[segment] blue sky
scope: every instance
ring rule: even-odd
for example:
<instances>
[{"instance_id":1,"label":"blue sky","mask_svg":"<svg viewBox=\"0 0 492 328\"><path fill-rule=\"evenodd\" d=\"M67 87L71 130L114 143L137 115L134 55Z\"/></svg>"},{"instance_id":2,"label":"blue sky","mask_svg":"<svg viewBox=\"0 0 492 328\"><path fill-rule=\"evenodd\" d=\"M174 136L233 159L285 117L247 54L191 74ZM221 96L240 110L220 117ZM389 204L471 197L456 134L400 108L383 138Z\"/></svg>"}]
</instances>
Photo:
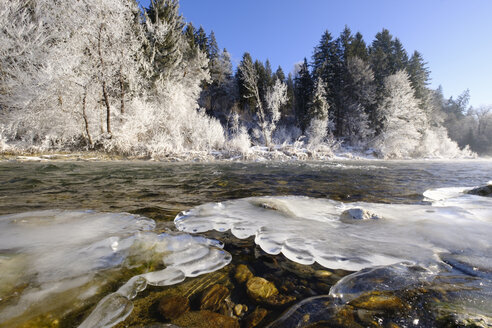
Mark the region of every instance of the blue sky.
<instances>
[{"instance_id":1,"label":"blue sky","mask_svg":"<svg viewBox=\"0 0 492 328\"><path fill-rule=\"evenodd\" d=\"M274 69L280 64L286 73L292 70L294 64L306 57L310 59L314 46L318 43L323 32L328 29L336 38L347 24L354 33L360 31L368 45L373 39L375 34L384 27L401 40L410 55L415 49L422 53L431 71L431 86L436 87L441 83L446 97L458 95L466 89L470 89L472 106L492 103L492 0L345 0L341 1L329 0L180 0L180 9L187 22L191 21L197 27L202 25L207 32L214 31L220 48L226 48L232 55L233 60L237 63L245 51L250 52L253 57L263 61L269 59ZM147 6L150 0L140 0L141 4Z\"/></svg>"}]
</instances>

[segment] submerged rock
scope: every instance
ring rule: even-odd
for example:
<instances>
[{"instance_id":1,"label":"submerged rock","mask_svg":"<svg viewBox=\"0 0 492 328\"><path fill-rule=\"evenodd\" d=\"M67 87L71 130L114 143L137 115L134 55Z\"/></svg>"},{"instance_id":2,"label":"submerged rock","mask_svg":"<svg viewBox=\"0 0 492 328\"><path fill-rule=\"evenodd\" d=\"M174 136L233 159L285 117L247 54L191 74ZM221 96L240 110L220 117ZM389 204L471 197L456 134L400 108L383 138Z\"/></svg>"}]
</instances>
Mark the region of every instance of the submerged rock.
<instances>
[{"instance_id":1,"label":"submerged rock","mask_svg":"<svg viewBox=\"0 0 492 328\"><path fill-rule=\"evenodd\" d=\"M263 278L259 277L254 277L249 279L246 285L248 295L257 302L263 301L274 295L276 295L279 293L277 289L273 283Z\"/></svg>"},{"instance_id":2,"label":"submerged rock","mask_svg":"<svg viewBox=\"0 0 492 328\"><path fill-rule=\"evenodd\" d=\"M234 276L237 282L241 283L245 283L246 282L251 278L253 277L253 274L247 266L243 264L241 264L236 267L236 271Z\"/></svg>"},{"instance_id":3,"label":"submerged rock","mask_svg":"<svg viewBox=\"0 0 492 328\"><path fill-rule=\"evenodd\" d=\"M333 323L333 320L335 311L335 307L332 302L332 298L327 295L322 296L317 296L306 299L294 305L289 309L279 318L273 322L267 327L271 328L300 327L316 327L317 324L326 323ZM322 325L318 326L322 328Z\"/></svg>"},{"instance_id":4,"label":"submerged rock","mask_svg":"<svg viewBox=\"0 0 492 328\"><path fill-rule=\"evenodd\" d=\"M248 307L246 305L240 304L236 304L234 307L234 314L239 317L241 317L245 314L244 313L248 311Z\"/></svg>"},{"instance_id":5,"label":"submerged rock","mask_svg":"<svg viewBox=\"0 0 492 328\"><path fill-rule=\"evenodd\" d=\"M246 317L245 318L243 322L243 327L248 328L252 328L258 326L266 316L267 316L268 312L267 310L260 307L258 307Z\"/></svg>"},{"instance_id":6,"label":"submerged rock","mask_svg":"<svg viewBox=\"0 0 492 328\"><path fill-rule=\"evenodd\" d=\"M280 294L276 294L262 300L261 303L273 308L283 308L290 304L296 300L296 297L292 296L284 295Z\"/></svg>"},{"instance_id":7,"label":"submerged rock","mask_svg":"<svg viewBox=\"0 0 492 328\"><path fill-rule=\"evenodd\" d=\"M221 308L222 304L226 298L231 294L228 288L220 284L215 284L204 292L201 299L200 306L200 310L209 310L214 312L219 310Z\"/></svg>"},{"instance_id":8,"label":"submerged rock","mask_svg":"<svg viewBox=\"0 0 492 328\"><path fill-rule=\"evenodd\" d=\"M165 297L176 296L181 296L189 299L191 309L194 305L199 308L199 301L204 292L212 286L218 284L229 286L229 279L231 266L227 266L220 270L190 279L190 278L179 284L166 288L150 288L146 294L141 297L137 297L134 301L134 310L126 320L115 327L122 328L134 325L140 327L154 323L162 318L157 307L161 299ZM196 305L195 300L198 301ZM197 310L198 308L193 309Z\"/></svg>"},{"instance_id":9,"label":"submerged rock","mask_svg":"<svg viewBox=\"0 0 492 328\"><path fill-rule=\"evenodd\" d=\"M348 303L348 304L360 309L371 310L379 310L387 312L401 311L407 308L402 301L402 300L392 293L388 292L375 291L370 293L365 294L355 299Z\"/></svg>"},{"instance_id":10,"label":"submerged rock","mask_svg":"<svg viewBox=\"0 0 492 328\"><path fill-rule=\"evenodd\" d=\"M413 263L402 262L394 265L386 266L380 266L372 268L367 268L346 276L337 282L330 290L330 295L338 302L342 304L347 303L364 295L376 291L394 291L415 288L430 281L435 277L435 273L423 267L411 264Z\"/></svg>"},{"instance_id":11,"label":"submerged rock","mask_svg":"<svg viewBox=\"0 0 492 328\"><path fill-rule=\"evenodd\" d=\"M172 322L173 324L184 327L205 328L240 328L239 323L237 319L232 317L226 316L206 310L200 311L194 311L188 312L184 314L177 319Z\"/></svg>"},{"instance_id":12,"label":"submerged rock","mask_svg":"<svg viewBox=\"0 0 492 328\"><path fill-rule=\"evenodd\" d=\"M189 302L188 298L181 296L176 295L174 296L170 296L164 297L159 301L158 310L159 312L165 320L171 320L176 319L182 315L190 310Z\"/></svg>"}]
</instances>

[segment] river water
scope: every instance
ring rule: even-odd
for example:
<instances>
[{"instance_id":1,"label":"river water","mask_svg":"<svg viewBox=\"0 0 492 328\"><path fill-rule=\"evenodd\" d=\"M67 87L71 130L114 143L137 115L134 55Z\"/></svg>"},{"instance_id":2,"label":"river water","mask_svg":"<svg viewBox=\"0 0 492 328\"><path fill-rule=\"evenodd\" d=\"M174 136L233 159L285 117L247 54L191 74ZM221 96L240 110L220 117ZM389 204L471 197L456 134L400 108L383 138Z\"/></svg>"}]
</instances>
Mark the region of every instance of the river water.
<instances>
[{"instance_id":1,"label":"river water","mask_svg":"<svg viewBox=\"0 0 492 328\"><path fill-rule=\"evenodd\" d=\"M88 209L115 212L140 212L156 219L173 219L178 212L203 203L255 196L299 195L347 201L360 201L394 203L418 203L423 201L423 193L426 189L453 186L473 186L483 184L492 179L492 161L468 161L454 162L429 161L425 162L353 161L330 162L252 163L184 164L145 162L100 162L0 163L0 214L5 214L44 209Z\"/></svg>"},{"instance_id":2,"label":"river water","mask_svg":"<svg viewBox=\"0 0 492 328\"><path fill-rule=\"evenodd\" d=\"M262 229L268 225L248 220L248 216L261 216L263 212L248 209L249 201L225 202L231 200L258 197L266 208L263 196L273 196L275 210L286 205L289 219L316 216L311 207L323 208L326 213L352 203L383 213L389 208L387 216L413 210L428 214L431 201L422 195L427 189L480 186L492 180L492 161L479 160L449 161L362 161L342 160L329 162L195 163L169 163L118 161L108 162L1 162L0 170L0 224L4 224L0 244L0 287L0 326L22 326L26 321L32 326L77 326L94 309L94 305L134 274L129 272L127 262L132 259L135 240L142 244L141 231L156 231L152 238L154 244L163 240L156 232L175 230L172 221L178 213L209 203L211 207L198 208L180 230L197 231L195 220L203 219L201 212L214 211L218 202L229 208L235 220L242 215L245 225L259 224ZM403 254L401 260L426 261L425 252L431 248L432 257L442 253L451 254L438 262L453 263L450 276L458 266L465 274L468 266L480 273L458 278L481 277L489 284L491 263L488 257L477 268L456 258L444 235L436 243L422 251L422 257L408 258ZM80 296L77 315L71 315L67 305L38 308L32 304L66 292L74 287ZM174 266L184 273L182 280L224 267L231 261L236 264L234 250L226 244L227 255L213 253L214 266L188 271L173 260ZM84 256L79 249L90 246L92 251L107 241L112 253L98 253L76 270L60 270L52 267ZM118 277L99 281L99 287L114 284L111 288L96 288L85 280L73 285L75 278L95 273L98 278L108 270ZM265 322L280 326L303 326L288 316L279 317L284 309L271 311ZM480 223L469 230L492 231L487 202L477 211ZM480 260L483 251L492 250L492 242L480 239L482 235L469 235L481 245L469 256ZM453 296L468 298L467 309L473 302L492 303L491 293L488 289L477 295ZM54 229L65 225L73 234L70 242L62 238L52 243ZM33 257L45 256L48 251L49 256L29 274L21 275L16 272L30 265ZM348 231L344 238L360 238L359 230L350 231L345 227L319 227L329 232ZM331 263L323 251L297 262ZM466 314L474 320L488 314L489 308L479 305ZM307 310L293 307L289 311L311 311L312 319L319 315L319 299L314 299ZM352 272L366 267L363 260L351 266L327 267L317 269L343 269ZM149 285L169 285L168 281L176 278L167 276L158 281L155 277L144 276ZM394 317L394 309L386 310L393 315L373 315L386 323L399 322ZM202 240L193 240L196 249L222 247ZM52 292L54 280L61 278L71 281L58 291ZM430 233L422 240L407 243L425 244L431 238L436 225L429 224ZM341 292L348 285L341 285L329 292L346 302ZM399 224L390 228L403 234L413 228ZM50 250L61 245L73 251L51 254ZM257 241L262 253L279 254ZM284 237L274 236L269 242L278 242L278 238L292 240L286 227ZM348 253L340 246L340 256L350 257L355 246L351 245ZM364 230L368 231L385 238L387 230ZM228 221L215 222L226 230L232 227ZM202 223L198 231L219 230L216 226L204 227ZM314 320L318 323L333 320L326 315ZM310 291L311 296L319 296L323 292L312 287ZM384 252L385 260L401 256ZM351 326L354 322L337 321L340 326ZM294 256L284 248L281 256ZM125 316L132 311L125 303ZM275 214L270 220L285 220ZM32 309L33 315L22 313L26 309ZM372 264L376 265L382 257L378 255ZM365 319L355 318L358 323L364 325ZM414 325L419 327L419 319L412 319ZM306 196L310 198L282 197L277 196ZM88 229L88 221L98 223ZM303 234L302 221L297 234ZM30 243L21 241L24 237L34 241ZM422 224L433 221L430 215ZM425 269L436 268L427 262ZM393 264L399 261L382 262L381 264ZM296 300L309 299L305 294ZM424 325L433 326L436 322L430 321ZM220 234L213 234L214 238L221 240ZM310 239L317 239L318 235L309 235ZM171 267L171 262L164 261L165 266ZM401 270L392 266L390 272ZM484 282L476 281L471 288ZM17 226L19 222L30 230ZM68 230L59 229L62 236ZM397 295L402 299L413 296ZM166 246L174 242L166 239ZM100 236L92 238L97 230ZM408 208L404 205L422 206ZM378 247L370 251L378 253ZM135 214L140 221L134 222ZM133 246L122 246L124 242ZM85 239L78 239L82 233ZM304 244L298 247L305 250Z\"/></svg>"}]
</instances>

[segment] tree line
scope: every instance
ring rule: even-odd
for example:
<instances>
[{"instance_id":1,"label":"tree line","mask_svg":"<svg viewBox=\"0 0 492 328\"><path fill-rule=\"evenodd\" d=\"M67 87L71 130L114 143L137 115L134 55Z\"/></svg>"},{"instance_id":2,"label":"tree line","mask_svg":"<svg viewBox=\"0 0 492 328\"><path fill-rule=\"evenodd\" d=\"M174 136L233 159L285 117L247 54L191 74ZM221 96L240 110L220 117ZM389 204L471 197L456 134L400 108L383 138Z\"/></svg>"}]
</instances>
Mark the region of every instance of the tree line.
<instances>
[{"instance_id":1,"label":"tree line","mask_svg":"<svg viewBox=\"0 0 492 328\"><path fill-rule=\"evenodd\" d=\"M272 150L286 146L327 153L340 146L372 152L381 157L458 156L464 154L447 134L463 148L467 143L478 148L476 140L490 137L488 118L468 108L466 92L456 99L444 99L441 91L428 88L430 72L421 54L416 51L409 57L401 42L384 28L368 46L360 33L353 34L347 26L337 38L325 31L311 58L297 65L295 71L286 75L280 66L274 72L269 61L262 63L246 52L234 71L228 50L219 50L215 35L185 22L179 11L179 0L152 0L149 8L141 9L134 0L81 0L71 3L49 0L10 0L0 3L0 97L0 149L96 149L128 155L162 157L185 152L218 150L227 153L250 153L252 144ZM452 130L465 121L470 130L463 133Z\"/></svg>"}]
</instances>

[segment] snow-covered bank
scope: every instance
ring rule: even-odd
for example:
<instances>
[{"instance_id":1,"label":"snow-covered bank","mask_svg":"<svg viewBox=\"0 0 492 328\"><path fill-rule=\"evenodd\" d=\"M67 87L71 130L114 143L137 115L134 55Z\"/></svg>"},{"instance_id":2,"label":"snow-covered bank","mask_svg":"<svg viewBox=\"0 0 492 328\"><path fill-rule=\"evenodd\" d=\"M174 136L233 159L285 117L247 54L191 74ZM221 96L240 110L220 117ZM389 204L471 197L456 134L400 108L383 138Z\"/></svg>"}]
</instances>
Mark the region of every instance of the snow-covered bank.
<instances>
[{"instance_id":1,"label":"snow-covered bank","mask_svg":"<svg viewBox=\"0 0 492 328\"><path fill-rule=\"evenodd\" d=\"M242 151L224 150L213 150L209 151L199 150L192 150L162 154L149 154L129 155L116 152L92 151L50 151L39 148L22 149L11 147L0 149L0 161L17 161L21 162L36 161L104 161L127 160L136 160L170 162L201 162L234 161L259 162L264 161L301 161L312 160L319 161L342 160L389 160L386 158L379 156L377 151L373 149L364 149L352 147L341 147L335 150L327 146L322 145L315 148L301 147L297 145L286 144L269 147L259 146L249 147ZM488 160L490 157L479 157L472 152L463 151L451 153L447 156L437 154L418 157L392 158L392 160L450 160L475 159Z\"/></svg>"}]
</instances>

